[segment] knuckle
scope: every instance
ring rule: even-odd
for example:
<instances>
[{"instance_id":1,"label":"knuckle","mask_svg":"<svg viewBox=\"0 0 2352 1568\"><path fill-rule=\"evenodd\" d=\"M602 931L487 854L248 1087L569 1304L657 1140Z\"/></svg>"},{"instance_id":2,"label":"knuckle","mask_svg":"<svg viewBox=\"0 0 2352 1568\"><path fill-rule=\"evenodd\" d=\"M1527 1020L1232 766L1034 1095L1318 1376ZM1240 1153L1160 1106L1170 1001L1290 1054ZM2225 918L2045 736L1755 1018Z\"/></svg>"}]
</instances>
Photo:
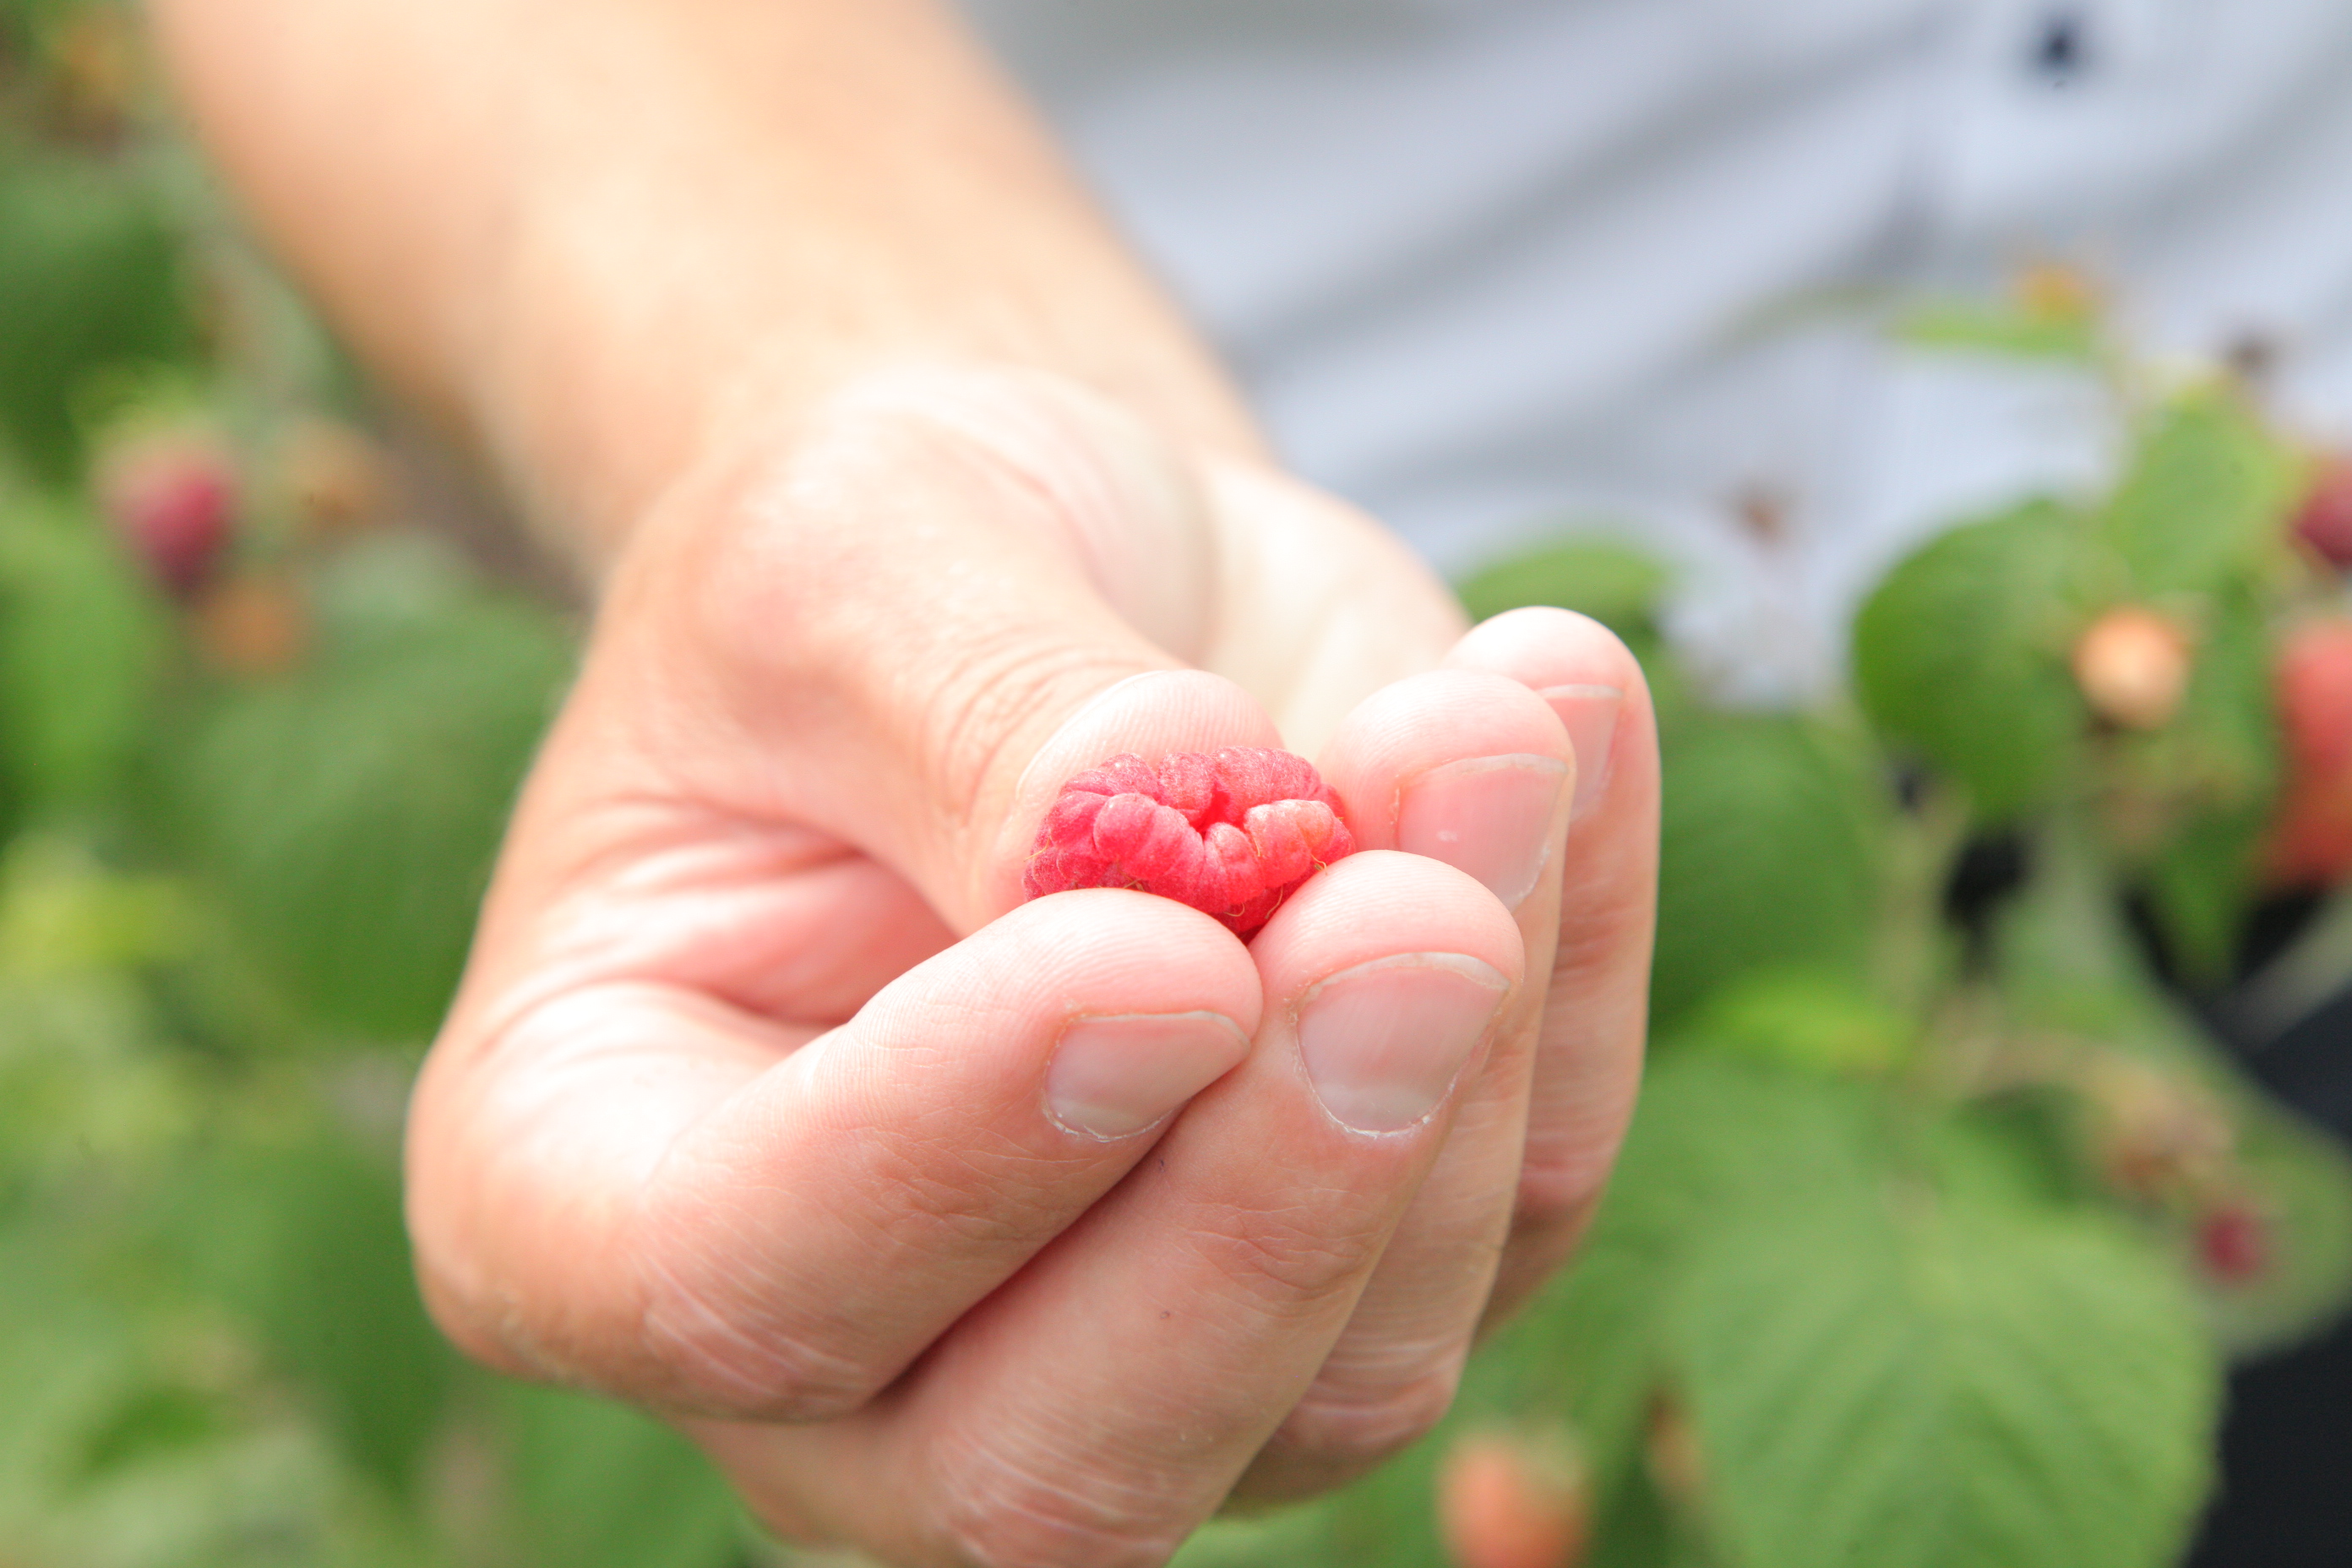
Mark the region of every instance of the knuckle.
<instances>
[{"instance_id":1,"label":"knuckle","mask_svg":"<svg viewBox=\"0 0 2352 1568\"><path fill-rule=\"evenodd\" d=\"M1003 784L1008 752L1075 699L1150 666L1142 649L1092 600L1095 593L1070 544L1056 458L1032 453L1015 461L985 413L993 401L1013 406L1026 395L982 379L887 377L854 385L814 412L786 460L756 477L738 510L759 521L726 534L724 547L739 554L699 574L709 603L698 618L729 629L727 645L751 648L784 679L812 692L848 695L857 710L887 717L897 746L923 763L950 808L969 816L992 786ZM883 632L897 656L881 667L864 657ZM787 553L792 571L772 568Z\"/></svg>"},{"instance_id":2,"label":"knuckle","mask_svg":"<svg viewBox=\"0 0 2352 1568\"><path fill-rule=\"evenodd\" d=\"M979 1140L970 1130L925 1121L888 1140L896 1147L878 1147L871 1153L873 1214L858 1223L869 1229L868 1247L872 1254L909 1258L982 1256L1001 1258L1008 1268L1059 1232L1069 1222L1058 1182L1064 1172L1055 1160L1013 1144Z\"/></svg>"},{"instance_id":3,"label":"knuckle","mask_svg":"<svg viewBox=\"0 0 2352 1568\"><path fill-rule=\"evenodd\" d=\"M1515 1229L1545 1232L1579 1225L1595 1205L1607 1176L1607 1163L1580 1151L1544 1157L1531 1148L1521 1170L1513 1218Z\"/></svg>"},{"instance_id":4,"label":"knuckle","mask_svg":"<svg viewBox=\"0 0 2352 1568\"><path fill-rule=\"evenodd\" d=\"M1011 752L1040 738L1049 719L1074 705L1079 695L1104 688L1144 668L1130 653L1067 623L1043 623L1026 605L1009 598L1001 616L991 616L986 605L966 605L954 659L940 664L941 674L916 711L909 750L923 761L948 807L960 820L976 816L991 787L1004 785L1018 770Z\"/></svg>"},{"instance_id":5,"label":"knuckle","mask_svg":"<svg viewBox=\"0 0 2352 1568\"><path fill-rule=\"evenodd\" d=\"M1286 1448L1348 1472L1370 1466L1404 1448L1434 1428L1451 1408L1461 1379L1459 1357L1404 1381L1366 1389L1313 1389L1283 1423L1275 1439Z\"/></svg>"},{"instance_id":6,"label":"knuckle","mask_svg":"<svg viewBox=\"0 0 2352 1568\"><path fill-rule=\"evenodd\" d=\"M1655 843L1647 837L1629 843L1577 837L1571 827L1570 888L1573 903L1564 903L1550 977L1553 996L1592 995L1609 1008L1628 1044L1643 1039L1652 928L1655 920L1653 884Z\"/></svg>"},{"instance_id":7,"label":"knuckle","mask_svg":"<svg viewBox=\"0 0 2352 1568\"><path fill-rule=\"evenodd\" d=\"M1191 1243L1216 1275L1261 1306L1278 1310L1311 1305L1350 1285L1376 1261L1379 1241L1371 1226L1336 1223L1333 1216L1318 1208L1289 1212L1236 1209L1192 1230Z\"/></svg>"},{"instance_id":8,"label":"knuckle","mask_svg":"<svg viewBox=\"0 0 2352 1568\"><path fill-rule=\"evenodd\" d=\"M1193 1521L1171 1518L1167 1490L1140 1483L1123 1484L1096 1475L1094 1487L1084 1489L1071 1478L1092 1474L1087 1466L1055 1466L1057 1479L1040 1473L1045 1467L1016 1465L1000 1441L986 1450L970 1447L946 1460L936 1520L941 1558L960 1568L1157 1568L1176 1552Z\"/></svg>"},{"instance_id":9,"label":"knuckle","mask_svg":"<svg viewBox=\"0 0 2352 1568\"><path fill-rule=\"evenodd\" d=\"M1531 1111L1517 1183L1514 1231L1580 1226L1596 1208L1608 1184L1631 1115L1639 1060L1633 1070L1578 1074L1547 1089L1539 1082L1537 1106Z\"/></svg>"},{"instance_id":10,"label":"knuckle","mask_svg":"<svg viewBox=\"0 0 2352 1568\"><path fill-rule=\"evenodd\" d=\"M648 1270L649 1288L640 1324L640 1341L652 1361L657 1397L664 1404L705 1412L789 1422L822 1421L845 1415L865 1405L888 1380L889 1371L816 1342L810 1334L740 1306L740 1291L695 1289L657 1268Z\"/></svg>"}]
</instances>

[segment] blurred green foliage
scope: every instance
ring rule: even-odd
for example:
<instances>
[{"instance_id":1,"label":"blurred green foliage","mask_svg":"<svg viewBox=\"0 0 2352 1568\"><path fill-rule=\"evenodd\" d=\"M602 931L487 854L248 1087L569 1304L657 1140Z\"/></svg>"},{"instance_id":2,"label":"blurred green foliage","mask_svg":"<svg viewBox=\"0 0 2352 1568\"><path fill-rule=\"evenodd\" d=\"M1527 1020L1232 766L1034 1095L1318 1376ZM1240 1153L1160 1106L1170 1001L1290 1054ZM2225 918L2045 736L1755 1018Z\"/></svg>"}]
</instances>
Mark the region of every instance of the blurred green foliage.
<instances>
[{"instance_id":1,"label":"blurred green foliage","mask_svg":"<svg viewBox=\"0 0 2352 1568\"><path fill-rule=\"evenodd\" d=\"M2062 660L2084 618L2074 603L2072 540L2080 523L2054 502L2032 501L2006 514L1957 527L1898 566L1866 603L1853 627L1853 661L1858 695L1878 726L1969 789L1973 805L1986 819L2005 820L2045 804L2068 785L2086 720L2084 703Z\"/></svg>"},{"instance_id":2,"label":"blurred green foliage","mask_svg":"<svg viewBox=\"0 0 2352 1568\"><path fill-rule=\"evenodd\" d=\"M0 826L27 816L64 811L101 795L121 777L151 722L169 633L166 615L121 560L86 507L44 499L26 499L0 510L0 784L6 804Z\"/></svg>"},{"instance_id":3,"label":"blurred green foliage","mask_svg":"<svg viewBox=\"0 0 2352 1568\"><path fill-rule=\"evenodd\" d=\"M1668 1030L1722 987L1758 970L1805 967L1860 976L1869 960L1878 922L1886 801L1865 749L1832 723L1807 717L1684 711L1662 721L1661 744L1664 771L1657 937L1652 990L1654 1026Z\"/></svg>"},{"instance_id":4,"label":"blurred green foliage","mask_svg":"<svg viewBox=\"0 0 2352 1568\"><path fill-rule=\"evenodd\" d=\"M179 847L236 903L280 983L323 1024L381 1038L423 1038L436 1026L456 983L513 790L548 719L572 656L562 629L524 605L458 592L399 623L362 628L327 620L327 648L288 678L228 693L199 716L168 771ZM366 583L342 584L345 595L366 601Z\"/></svg>"},{"instance_id":5,"label":"blurred green foliage","mask_svg":"<svg viewBox=\"0 0 2352 1568\"><path fill-rule=\"evenodd\" d=\"M1482 621L1517 606L1546 605L1565 608L1591 616L1616 633L1639 657L1653 658L1660 648L1655 618L1670 584L1670 575L1658 562L1625 545L1598 540L1570 539L1498 563L1463 581L1457 591L1471 618Z\"/></svg>"},{"instance_id":6,"label":"blurred green foliage","mask_svg":"<svg viewBox=\"0 0 2352 1568\"><path fill-rule=\"evenodd\" d=\"M332 357L287 335L283 298L225 243L170 142L147 132L133 24L110 5L0 5L0 1561L25 1568L485 1565L730 1568L765 1554L727 1489L690 1445L645 1416L580 1395L517 1388L463 1362L433 1328L417 1300L401 1215L396 1142L409 1077L453 985L507 810L573 659L567 616L490 582L389 504L363 516L307 517L277 468L303 431L340 417ZM166 592L91 480L109 447L142 424L195 433L235 473L235 531L200 592Z\"/></svg>"},{"instance_id":7,"label":"blurred green foliage","mask_svg":"<svg viewBox=\"0 0 2352 1568\"><path fill-rule=\"evenodd\" d=\"M75 479L83 447L75 416L74 397L94 374L122 364L182 360L192 356L198 343L179 248L151 185L119 159L90 154L49 153L23 159L0 174L0 421L18 458L45 481L64 482Z\"/></svg>"}]
</instances>

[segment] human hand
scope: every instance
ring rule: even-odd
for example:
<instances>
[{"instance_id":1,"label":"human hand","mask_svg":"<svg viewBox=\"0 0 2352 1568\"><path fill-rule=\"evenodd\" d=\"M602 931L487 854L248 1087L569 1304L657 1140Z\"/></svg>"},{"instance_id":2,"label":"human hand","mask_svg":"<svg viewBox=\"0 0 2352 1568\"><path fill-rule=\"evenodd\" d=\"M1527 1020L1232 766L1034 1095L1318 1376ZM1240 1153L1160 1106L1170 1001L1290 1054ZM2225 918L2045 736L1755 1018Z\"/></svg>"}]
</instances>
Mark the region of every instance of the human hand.
<instances>
[{"instance_id":1,"label":"human hand","mask_svg":"<svg viewBox=\"0 0 2352 1568\"><path fill-rule=\"evenodd\" d=\"M411 1218L428 1297L449 1332L487 1361L646 1402L698 1436L776 1530L908 1563L1157 1563L1231 1494L1292 1496L1332 1485L1423 1431L1443 1411L1477 1326L1563 1258L1614 1153L1639 1068L1654 858L1656 763L1639 669L1605 631L1561 612L1518 612L1461 637L1449 599L1392 541L1336 503L1260 471L1171 451L1107 406L1045 377L935 374L869 383L787 431L736 442L666 495L614 571L581 676L520 804L461 993L420 1083L410 1131ZM1066 778L1109 755L1285 743L1313 752L1366 851L1318 875L1245 946L1204 915L1144 894L1097 889L1018 905L1020 872L1038 820Z\"/></svg>"}]
</instances>

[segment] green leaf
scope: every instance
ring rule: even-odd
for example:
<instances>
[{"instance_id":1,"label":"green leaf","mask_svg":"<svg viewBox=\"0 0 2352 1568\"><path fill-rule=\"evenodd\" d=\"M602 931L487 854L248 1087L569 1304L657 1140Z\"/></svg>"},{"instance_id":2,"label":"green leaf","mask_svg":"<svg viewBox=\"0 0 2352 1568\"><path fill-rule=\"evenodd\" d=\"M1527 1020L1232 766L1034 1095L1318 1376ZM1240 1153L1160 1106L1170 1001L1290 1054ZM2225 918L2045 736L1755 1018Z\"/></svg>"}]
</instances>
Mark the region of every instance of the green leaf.
<instances>
[{"instance_id":1,"label":"green leaf","mask_svg":"<svg viewBox=\"0 0 2352 1568\"><path fill-rule=\"evenodd\" d=\"M611 1402L546 1389L513 1387L505 1401L511 1470L533 1563L543 1568L730 1568L740 1559L743 1536L740 1510L724 1480L691 1443L646 1416Z\"/></svg>"},{"instance_id":2,"label":"green leaf","mask_svg":"<svg viewBox=\"0 0 2352 1568\"><path fill-rule=\"evenodd\" d=\"M2158 1568L2173 1561L2205 1495L2220 1370L2176 1273L2156 1253L2093 1218L1986 1201L1978 1194L1880 1184L1712 1233L1690 1265L1672 1325L1676 1361L1705 1451L1712 1522L1736 1560L1753 1568Z\"/></svg>"},{"instance_id":3,"label":"green leaf","mask_svg":"<svg viewBox=\"0 0 2352 1568\"><path fill-rule=\"evenodd\" d=\"M1853 658L1857 692L1871 720L1889 740L1915 747L1941 773L1965 785L1979 819L2009 819L2052 798L2074 772L2088 715L2063 661L2077 615L2069 599L2084 546L2079 521L2056 503L2039 501L1947 532L1899 564L1865 603L1854 626Z\"/></svg>"},{"instance_id":4,"label":"green leaf","mask_svg":"<svg viewBox=\"0 0 2352 1568\"><path fill-rule=\"evenodd\" d=\"M72 479L81 458L71 401L77 388L96 371L132 363L187 357L197 340L180 287L178 248L150 193L126 166L99 158L51 157L0 172L0 431L47 480Z\"/></svg>"},{"instance_id":5,"label":"green leaf","mask_svg":"<svg viewBox=\"0 0 2352 1568\"><path fill-rule=\"evenodd\" d=\"M2200 812L2172 832L2145 868L2145 889L2172 958L2186 979L2203 986L2226 981L2256 885L2257 850L2268 827L2268 814L2257 808Z\"/></svg>"},{"instance_id":6,"label":"green leaf","mask_svg":"<svg viewBox=\"0 0 2352 1568\"><path fill-rule=\"evenodd\" d=\"M1898 324L1897 340L1917 347L1948 351L1962 351L2016 358L2054 360L2087 364L2096 363L2103 344L2096 321L2087 314L2050 313L1954 300L1931 304L1910 314Z\"/></svg>"},{"instance_id":7,"label":"green leaf","mask_svg":"<svg viewBox=\"0 0 2352 1568\"><path fill-rule=\"evenodd\" d=\"M181 823L193 852L280 979L326 1023L383 1037L422 1037L436 1026L456 983L508 810L571 664L570 641L551 617L516 604L485 599L447 608L399 631L374 637L284 683L232 693L203 726L180 771Z\"/></svg>"},{"instance_id":8,"label":"green leaf","mask_svg":"<svg viewBox=\"0 0 2352 1568\"><path fill-rule=\"evenodd\" d=\"M1531 1307L1473 1367L1472 1394L1499 1376L1507 1382L1504 1413L1567 1413L1587 1447L1597 1496L1612 1496L1639 1458L1648 1412L1666 1367L1663 1332L1668 1305L1681 1291L1687 1261L1710 1231L1754 1210L1765 1213L1872 1185L1882 1103L1874 1089L1717 1053L1675 1051L1655 1058L1601 1211L1569 1276Z\"/></svg>"},{"instance_id":9,"label":"green leaf","mask_svg":"<svg viewBox=\"0 0 2352 1568\"><path fill-rule=\"evenodd\" d=\"M18 1183L51 1192L84 1192L114 1174L144 1168L180 1144L194 1111L189 1084L179 1065L157 1047L152 1021L134 984L125 974L53 974L28 979L0 974L0 1209Z\"/></svg>"},{"instance_id":10,"label":"green leaf","mask_svg":"<svg viewBox=\"0 0 2352 1568\"><path fill-rule=\"evenodd\" d=\"M407 1494L445 1407L455 1370L455 1357L425 1315L414 1279L396 1176L389 1167L343 1142L320 1139L283 1148L241 1147L190 1172L173 1232L194 1278L257 1324L274 1360L294 1377L352 1463L397 1497Z\"/></svg>"},{"instance_id":11,"label":"green leaf","mask_svg":"<svg viewBox=\"0 0 2352 1568\"><path fill-rule=\"evenodd\" d=\"M167 1384L145 1384L136 1386L85 1436L72 1468L74 1481L84 1482L216 1439L234 1428L233 1415L227 1403L216 1393Z\"/></svg>"},{"instance_id":12,"label":"green leaf","mask_svg":"<svg viewBox=\"0 0 2352 1568\"><path fill-rule=\"evenodd\" d=\"M138 1370L135 1331L104 1303L91 1300L48 1237L28 1227L0 1227L0 1540L41 1519L58 1491L77 1479L77 1447L118 1404Z\"/></svg>"},{"instance_id":13,"label":"green leaf","mask_svg":"<svg viewBox=\"0 0 2352 1568\"><path fill-rule=\"evenodd\" d=\"M1528 1326L1565 1370L1567 1407L1590 1442L1601 1496L1637 1484L1646 1414L1662 1384L1688 1402L1704 1449L1709 1522L1732 1561L1749 1568L1966 1563L2158 1564L2200 1498L2218 1373L2179 1272L2156 1250L2059 1202L2049 1152L1999 1115L1970 1113L1914 1138L1898 1103L1864 1082L1798 1073L1717 1052L1664 1055L1654 1068L1608 1199L1569 1281L1539 1304ZM1654 1531L1642 1552L1628 1544L1626 1562L1654 1562L1662 1547Z\"/></svg>"},{"instance_id":14,"label":"green leaf","mask_svg":"<svg viewBox=\"0 0 2352 1568\"><path fill-rule=\"evenodd\" d=\"M2193 655L2190 679L2179 710L2168 731L2186 753L2177 764L2187 786L2220 806L2267 805L2280 770L2279 742L2273 691L2276 655L2271 630L2272 609L2258 594L2233 587L2209 596Z\"/></svg>"},{"instance_id":15,"label":"green leaf","mask_svg":"<svg viewBox=\"0 0 2352 1568\"><path fill-rule=\"evenodd\" d=\"M1456 1428L1449 1426L1348 1489L1330 1506L1318 1510L1322 1522L1319 1561L1333 1564L1360 1564L1362 1568L1441 1568L1449 1559L1439 1542L1434 1507L1437 1470L1445 1445ZM1297 1563L1300 1559L1294 1555L1268 1558L1269 1565Z\"/></svg>"},{"instance_id":16,"label":"green leaf","mask_svg":"<svg viewBox=\"0 0 2352 1568\"><path fill-rule=\"evenodd\" d=\"M1920 1034L1916 1023L1840 976L1797 970L1760 972L1723 989L1700 1009L1687 1029L1692 1041L1814 1071L1874 1073L1890 1070L1912 1056Z\"/></svg>"},{"instance_id":17,"label":"green leaf","mask_svg":"<svg viewBox=\"0 0 2352 1568\"><path fill-rule=\"evenodd\" d=\"M1213 1520L1189 1539L1170 1562L1169 1568L1285 1568L1335 1561L1329 1539L1333 1509L1325 1505L1285 1509L1268 1514ZM1439 1560L1434 1545L1418 1542L1423 1550L1407 1561L1434 1564Z\"/></svg>"},{"instance_id":18,"label":"green leaf","mask_svg":"<svg viewBox=\"0 0 2352 1568\"><path fill-rule=\"evenodd\" d=\"M2215 595L2209 605L2180 712L2165 731L2130 738L2122 763L2134 786L2179 803L2177 819L2139 868L2174 960L2190 978L2210 985L2226 978L2244 917L2258 890L2258 852L2271 822L2281 763L2272 693L2273 647L2263 607L2251 592L2233 590Z\"/></svg>"},{"instance_id":19,"label":"green leaf","mask_svg":"<svg viewBox=\"0 0 2352 1568\"><path fill-rule=\"evenodd\" d=\"M16 795L36 809L78 805L114 784L153 723L153 696L169 631L163 610L92 516L55 504L0 505L0 761Z\"/></svg>"},{"instance_id":20,"label":"green leaf","mask_svg":"<svg viewBox=\"0 0 2352 1568\"><path fill-rule=\"evenodd\" d=\"M1880 907L1880 839L1888 801L1865 756L1843 738L1802 719L1692 713L1666 727L1662 736L1664 763L1658 930L1653 980L1653 1019L1668 1028L1717 987L1758 969L1799 967L1859 977L1865 966Z\"/></svg>"},{"instance_id":21,"label":"green leaf","mask_svg":"<svg viewBox=\"0 0 2352 1568\"><path fill-rule=\"evenodd\" d=\"M2030 840L2027 884L2000 906L1994 921L1995 965L2005 1001L2017 1016L2094 1037L2143 1021L2153 987L2143 951L2127 926L2107 864L2074 815L2057 815Z\"/></svg>"},{"instance_id":22,"label":"green leaf","mask_svg":"<svg viewBox=\"0 0 2352 1568\"><path fill-rule=\"evenodd\" d=\"M1719 1563L1689 1519L1668 1505L1646 1474L1636 1468L1599 1511L1590 1554L1577 1568L1716 1568Z\"/></svg>"},{"instance_id":23,"label":"green leaf","mask_svg":"<svg viewBox=\"0 0 2352 1568\"><path fill-rule=\"evenodd\" d=\"M2100 535L2122 561L2132 591L2144 598L2220 588L2283 552L2285 514L2298 489L2301 464L2266 429L2245 398L2226 387L2198 388L2158 410L2139 437L2131 468L2100 517Z\"/></svg>"},{"instance_id":24,"label":"green leaf","mask_svg":"<svg viewBox=\"0 0 2352 1568\"><path fill-rule=\"evenodd\" d=\"M2209 1314L2223 1346L2234 1356L2248 1357L2287 1347L2335 1319L2352 1300L2352 1159L2339 1142L2231 1073L2230 1095L2239 1134L2236 1159L2268 1232L2270 1264L2256 1279L2241 1285L2212 1284L2207 1290Z\"/></svg>"},{"instance_id":25,"label":"green leaf","mask_svg":"<svg viewBox=\"0 0 2352 1568\"><path fill-rule=\"evenodd\" d=\"M1472 620L1481 621L1509 609L1530 605L1550 605L1577 611L1603 623L1639 651L1654 647L1657 639L1656 614L1671 578L1665 566L1628 546L1599 540L1576 540L1552 546L1485 568L1461 584L1459 594Z\"/></svg>"},{"instance_id":26,"label":"green leaf","mask_svg":"<svg viewBox=\"0 0 2352 1568\"><path fill-rule=\"evenodd\" d=\"M1916 1161L1940 1189L1967 1191L1976 1199L2021 1210L2089 1205L2106 1213L2108 1194L2083 1169L2079 1155L2078 1110L2073 1102L2046 1089L2011 1090L1997 1099L1967 1102L1920 1129Z\"/></svg>"},{"instance_id":27,"label":"green leaf","mask_svg":"<svg viewBox=\"0 0 2352 1568\"><path fill-rule=\"evenodd\" d=\"M188 951L190 914L173 882L113 875L84 846L68 839L26 833L0 850L0 982L47 981L74 976L119 981L129 972Z\"/></svg>"}]
</instances>

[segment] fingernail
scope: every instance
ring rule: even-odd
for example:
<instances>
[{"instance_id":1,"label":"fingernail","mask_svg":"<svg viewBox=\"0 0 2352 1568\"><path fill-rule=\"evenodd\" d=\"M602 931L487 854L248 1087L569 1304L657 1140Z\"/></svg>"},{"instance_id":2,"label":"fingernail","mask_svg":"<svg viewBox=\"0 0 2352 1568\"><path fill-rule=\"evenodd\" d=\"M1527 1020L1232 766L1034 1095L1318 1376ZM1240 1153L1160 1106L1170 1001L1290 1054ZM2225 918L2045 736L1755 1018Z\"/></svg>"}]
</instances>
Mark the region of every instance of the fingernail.
<instances>
[{"instance_id":1,"label":"fingernail","mask_svg":"<svg viewBox=\"0 0 2352 1568\"><path fill-rule=\"evenodd\" d=\"M1490 1024L1509 985L1505 977L1489 965L1463 954L1415 953L1383 959L1338 973L1313 988L1303 1000L1296 1028L1308 1079L1326 1110L1341 1125L1360 1132L1388 1132L1408 1128L1424 1119L1443 1100Z\"/></svg>"},{"instance_id":2,"label":"fingernail","mask_svg":"<svg viewBox=\"0 0 2352 1568\"><path fill-rule=\"evenodd\" d=\"M1075 1019L1060 1039L1046 1076L1049 1114L1067 1130L1097 1139L1113 1141L1156 1124L1238 1063L1246 1053L1249 1041L1234 1020L1206 1011L1160 1015L1114 1016Z\"/></svg>"},{"instance_id":3,"label":"fingernail","mask_svg":"<svg viewBox=\"0 0 2352 1568\"><path fill-rule=\"evenodd\" d=\"M1611 686L1570 684L1543 689L1537 693L1550 704L1569 733L1577 764L1577 784L1570 808L1571 821L1585 815L1607 785L1615 728L1623 701L1623 690Z\"/></svg>"},{"instance_id":4,"label":"fingernail","mask_svg":"<svg viewBox=\"0 0 2352 1568\"><path fill-rule=\"evenodd\" d=\"M1549 854L1553 816L1568 771L1558 760L1528 753L1465 760L1439 767L1412 780L1402 790L1398 820L1398 848L1438 859L1477 878L1508 908L1515 909L1535 887Z\"/></svg>"}]
</instances>

